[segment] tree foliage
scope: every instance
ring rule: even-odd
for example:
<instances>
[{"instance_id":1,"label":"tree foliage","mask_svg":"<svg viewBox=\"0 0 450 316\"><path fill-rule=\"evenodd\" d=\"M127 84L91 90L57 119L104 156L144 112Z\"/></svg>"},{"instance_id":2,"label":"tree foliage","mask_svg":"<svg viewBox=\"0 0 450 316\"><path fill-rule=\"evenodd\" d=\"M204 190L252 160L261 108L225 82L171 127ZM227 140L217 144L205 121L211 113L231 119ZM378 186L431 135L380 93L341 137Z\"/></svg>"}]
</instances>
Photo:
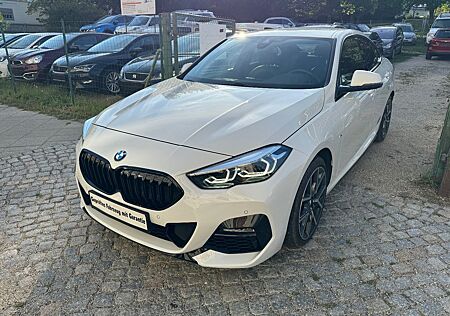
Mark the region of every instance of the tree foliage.
<instances>
[{"instance_id":1,"label":"tree foliage","mask_svg":"<svg viewBox=\"0 0 450 316\"><path fill-rule=\"evenodd\" d=\"M103 0L31 0L28 7L28 13L38 13L40 22L46 25L49 30L61 30L61 18L65 21L68 30L78 29L82 25L95 21L100 17L106 15L111 8L117 12L120 5L120 0L111 1Z\"/></svg>"}]
</instances>

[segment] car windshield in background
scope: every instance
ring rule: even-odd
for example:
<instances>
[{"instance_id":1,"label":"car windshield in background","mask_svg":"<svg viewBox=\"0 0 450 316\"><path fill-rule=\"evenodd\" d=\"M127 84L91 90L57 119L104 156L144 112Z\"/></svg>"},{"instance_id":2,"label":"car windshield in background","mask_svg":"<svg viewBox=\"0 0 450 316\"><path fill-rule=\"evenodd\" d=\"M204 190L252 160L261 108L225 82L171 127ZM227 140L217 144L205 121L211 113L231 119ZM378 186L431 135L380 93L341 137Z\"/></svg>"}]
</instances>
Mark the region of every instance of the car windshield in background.
<instances>
[{"instance_id":1,"label":"car windshield in background","mask_svg":"<svg viewBox=\"0 0 450 316\"><path fill-rule=\"evenodd\" d=\"M43 43L38 47L41 49L59 49L64 47L64 42L63 35L58 35L56 36L51 38ZM74 38L77 35L75 34L67 34L66 37L67 42Z\"/></svg>"},{"instance_id":2,"label":"car windshield in background","mask_svg":"<svg viewBox=\"0 0 450 316\"><path fill-rule=\"evenodd\" d=\"M235 38L228 40L214 50L204 58L191 70L180 78L189 81L213 84L267 88L296 89L307 89L324 87L327 82L332 56L334 41L330 39L318 39L295 37L256 36L249 37Z\"/></svg>"},{"instance_id":3,"label":"car windshield in background","mask_svg":"<svg viewBox=\"0 0 450 316\"><path fill-rule=\"evenodd\" d=\"M21 38L10 45L8 47L12 49L24 49L28 47L41 37L42 36L38 35L31 34Z\"/></svg>"},{"instance_id":4,"label":"car windshield in background","mask_svg":"<svg viewBox=\"0 0 450 316\"><path fill-rule=\"evenodd\" d=\"M15 37L15 35L11 34L5 34L5 38L6 42L7 42ZM0 45L3 44L3 39L0 35Z\"/></svg>"},{"instance_id":5,"label":"car windshield in background","mask_svg":"<svg viewBox=\"0 0 450 316\"><path fill-rule=\"evenodd\" d=\"M122 51L129 44L135 39L136 39L136 36L130 35L118 35L105 40L89 49L88 52L93 53L110 53Z\"/></svg>"},{"instance_id":6,"label":"car windshield in background","mask_svg":"<svg viewBox=\"0 0 450 316\"><path fill-rule=\"evenodd\" d=\"M390 29L385 28L387 29L376 29L372 30L375 31L379 35L381 39L394 39L395 29L389 28Z\"/></svg>"},{"instance_id":7,"label":"car windshield in background","mask_svg":"<svg viewBox=\"0 0 450 316\"><path fill-rule=\"evenodd\" d=\"M365 24L358 24L359 29L363 32L370 32L370 28Z\"/></svg>"},{"instance_id":8,"label":"car windshield in background","mask_svg":"<svg viewBox=\"0 0 450 316\"><path fill-rule=\"evenodd\" d=\"M195 33L178 38L178 51L180 56L186 56L193 55L198 56L200 53L200 37L199 33Z\"/></svg>"},{"instance_id":9,"label":"car windshield in background","mask_svg":"<svg viewBox=\"0 0 450 316\"><path fill-rule=\"evenodd\" d=\"M129 25L130 26L142 26L147 24L150 18L151 17L145 17L141 16L143 17L135 17Z\"/></svg>"},{"instance_id":10,"label":"car windshield in background","mask_svg":"<svg viewBox=\"0 0 450 316\"><path fill-rule=\"evenodd\" d=\"M438 30L435 36L437 38L446 39L450 39L450 30Z\"/></svg>"},{"instance_id":11,"label":"car windshield in background","mask_svg":"<svg viewBox=\"0 0 450 316\"><path fill-rule=\"evenodd\" d=\"M412 26L408 25L400 25L400 27L403 31L404 32L410 33L414 32L414 28L413 30Z\"/></svg>"},{"instance_id":12,"label":"car windshield in background","mask_svg":"<svg viewBox=\"0 0 450 316\"><path fill-rule=\"evenodd\" d=\"M97 21L96 23L109 23L113 22L113 21L115 18L115 16L107 16Z\"/></svg>"},{"instance_id":13,"label":"car windshield in background","mask_svg":"<svg viewBox=\"0 0 450 316\"><path fill-rule=\"evenodd\" d=\"M433 23L432 28L450 28L450 19L438 19Z\"/></svg>"}]
</instances>

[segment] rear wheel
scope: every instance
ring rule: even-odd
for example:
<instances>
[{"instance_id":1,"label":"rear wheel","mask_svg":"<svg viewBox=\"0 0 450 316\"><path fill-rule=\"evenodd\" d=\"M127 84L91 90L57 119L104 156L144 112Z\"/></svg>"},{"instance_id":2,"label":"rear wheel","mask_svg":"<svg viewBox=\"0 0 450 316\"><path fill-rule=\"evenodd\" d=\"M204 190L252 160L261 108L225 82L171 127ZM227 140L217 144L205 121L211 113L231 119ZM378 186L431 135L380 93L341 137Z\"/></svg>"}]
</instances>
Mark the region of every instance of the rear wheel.
<instances>
[{"instance_id":1,"label":"rear wheel","mask_svg":"<svg viewBox=\"0 0 450 316\"><path fill-rule=\"evenodd\" d=\"M391 97L387 103L384 111L382 119L380 123L380 126L375 139L376 142L380 142L384 141L388 133L390 125L392 113L392 105L393 101Z\"/></svg>"},{"instance_id":2,"label":"rear wheel","mask_svg":"<svg viewBox=\"0 0 450 316\"><path fill-rule=\"evenodd\" d=\"M324 208L328 184L328 175L326 163L321 157L317 157L311 164L306 171L296 195L290 217L285 242L288 247L297 248L306 244L313 236L319 224Z\"/></svg>"}]
</instances>

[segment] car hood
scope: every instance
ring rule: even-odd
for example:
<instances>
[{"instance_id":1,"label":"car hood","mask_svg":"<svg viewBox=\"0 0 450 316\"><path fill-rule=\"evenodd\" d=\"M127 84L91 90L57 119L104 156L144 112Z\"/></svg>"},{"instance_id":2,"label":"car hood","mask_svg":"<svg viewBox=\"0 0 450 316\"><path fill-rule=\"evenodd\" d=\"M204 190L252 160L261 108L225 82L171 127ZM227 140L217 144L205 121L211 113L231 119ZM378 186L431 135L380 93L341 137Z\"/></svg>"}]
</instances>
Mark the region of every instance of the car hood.
<instances>
[{"instance_id":1,"label":"car hood","mask_svg":"<svg viewBox=\"0 0 450 316\"><path fill-rule=\"evenodd\" d=\"M324 89L293 90L281 89L269 89L216 85L190 82L173 78L139 92L121 101L102 112L95 121L95 125L143 137L165 142L233 156L271 144L281 143L320 112L323 106L324 98Z\"/></svg>"},{"instance_id":2,"label":"car hood","mask_svg":"<svg viewBox=\"0 0 450 316\"><path fill-rule=\"evenodd\" d=\"M413 32L404 32L404 37L407 38L411 38L415 36L415 33Z\"/></svg>"},{"instance_id":3,"label":"car hood","mask_svg":"<svg viewBox=\"0 0 450 316\"><path fill-rule=\"evenodd\" d=\"M77 53L69 55L69 63L71 67L83 64L95 63L99 58L113 54L114 53L95 53L83 52L81 53ZM63 56L56 60L55 64L59 66L67 66L67 64L65 56Z\"/></svg>"},{"instance_id":4,"label":"car hood","mask_svg":"<svg viewBox=\"0 0 450 316\"><path fill-rule=\"evenodd\" d=\"M19 53L14 56L17 59L25 59L38 55L45 54L49 52L54 51L53 49L26 49Z\"/></svg>"}]
</instances>

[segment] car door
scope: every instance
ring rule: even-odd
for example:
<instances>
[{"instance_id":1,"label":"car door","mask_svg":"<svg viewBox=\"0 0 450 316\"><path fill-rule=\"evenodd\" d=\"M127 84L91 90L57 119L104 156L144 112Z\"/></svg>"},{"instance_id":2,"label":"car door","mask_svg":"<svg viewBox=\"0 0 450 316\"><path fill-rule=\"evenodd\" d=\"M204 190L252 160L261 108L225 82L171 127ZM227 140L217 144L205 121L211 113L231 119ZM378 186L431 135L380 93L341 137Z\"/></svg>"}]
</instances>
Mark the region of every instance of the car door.
<instances>
[{"instance_id":1,"label":"car door","mask_svg":"<svg viewBox=\"0 0 450 316\"><path fill-rule=\"evenodd\" d=\"M339 169L343 170L349 165L353 164L359 153L367 142L373 127L374 103L374 90L348 93L343 95L338 95L338 89L336 88L336 106L343 115L338 119L342 120L340 139L340 164ZM364 70L368 71L373 68L374 56L367 56L368 53L376 54L376 49L368 49L373 47L369 39L359 35L351 35L344 40L340 56L337 85L349 86L351 83L355 70Z\"/></svg>"}]
</instances>

